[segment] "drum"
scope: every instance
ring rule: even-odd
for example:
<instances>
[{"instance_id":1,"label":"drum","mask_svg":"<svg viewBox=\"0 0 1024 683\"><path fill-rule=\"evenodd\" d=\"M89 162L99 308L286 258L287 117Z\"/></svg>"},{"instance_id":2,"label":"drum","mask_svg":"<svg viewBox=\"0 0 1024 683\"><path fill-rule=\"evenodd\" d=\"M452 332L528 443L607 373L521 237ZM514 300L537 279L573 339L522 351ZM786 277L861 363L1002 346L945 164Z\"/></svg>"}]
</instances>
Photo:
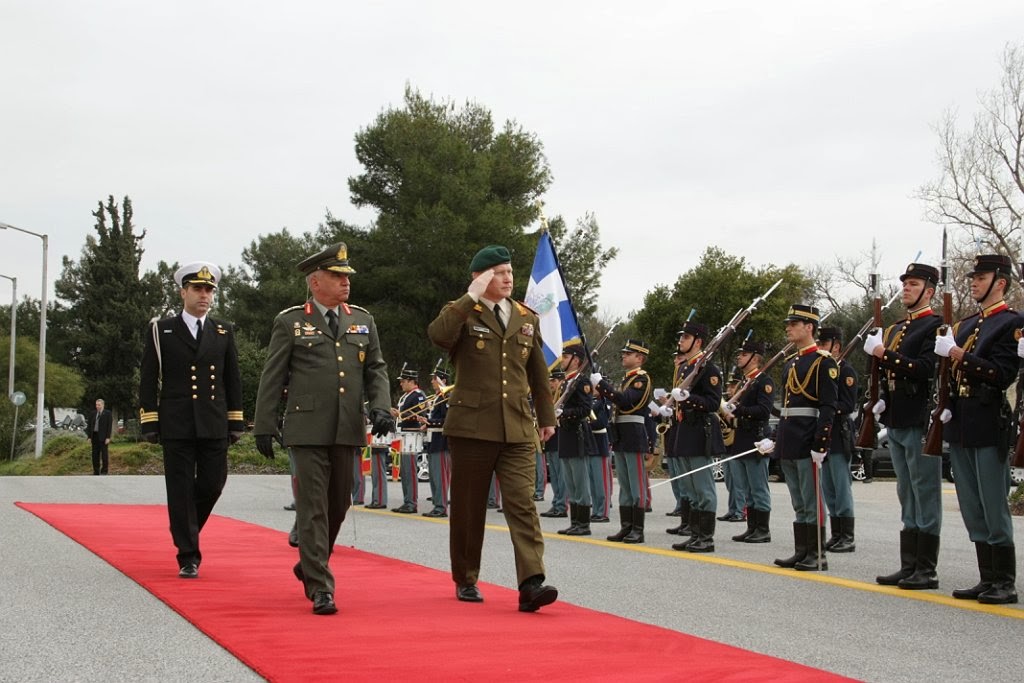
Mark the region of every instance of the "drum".
<instances>
[{"instance_id":1,"label":"drum","mask_svg":"<svg viewBox=\"0 0 1024 683\"><path fill-rule=\"evenodd\" d=\"M419 453L424 451L424 433L419 431L414 432L410 431L402 431L398 433L401 444L401 453Z\"/></svg>"}]
</instances>

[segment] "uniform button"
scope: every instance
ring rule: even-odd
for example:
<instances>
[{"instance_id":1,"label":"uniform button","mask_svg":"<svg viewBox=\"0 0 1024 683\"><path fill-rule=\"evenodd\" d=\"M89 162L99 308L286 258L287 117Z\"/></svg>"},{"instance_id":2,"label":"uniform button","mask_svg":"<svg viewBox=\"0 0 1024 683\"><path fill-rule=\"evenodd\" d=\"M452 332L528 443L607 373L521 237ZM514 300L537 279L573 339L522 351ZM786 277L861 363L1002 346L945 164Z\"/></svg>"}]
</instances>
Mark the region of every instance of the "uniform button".
<instances>
[{"instance_id":1,"label":"uniform button","mask_svg":"<svg viewBox=\"0 0 1024 683\"><path fill-rule=\"evenodd\" d=\"M338 356L337 359L339 362L343 360L342 356Z\"/></svg>"},{"instance_id":2,"label":"uniform button","mask_svg":"<svg viewBox=\"0 0 1024 683\"><path fill-rule=\"evenodd\" d=\"M212 371L216 370L216 366L211 364L210 369Z\"/></svg>"},{"instance_id":3,"label":"uniform button","mask_svg":"<svg viewBox=\"0 0 1024 683\"><path fill-rule=\"evenodd\" d=\"M196 400L198 398L197 395L193 394L192 397L193 400Z\"/></svg>"},{"instance_id":4,"label":"uniform button","mask_svg":"<svg viewBox=\"0 0 1024 683\"><path fill-rule=\"evenodd\" d=\"M341 372L339 372L339 376L343 378L344 376L345 378L345 372L343 371Z\"/></svg>"},{"instance_id":5,"label":"uniform button","mask_svg":"<svg viewBox=\"0 0 1024 683\"><path fill-rule=\"evenodd\" d=\"M340 387L339 389L339 393L345 393L345 389L344 387Z\"/></svg>"},{"instance_id":6,"label":"uniform button","mask_svg":"<svg viewBox=\"0 0 1024 683\"><path fill-rule=\"evenodd\" d=\"M342 344L338 341L336 341L336 347L340 347L341 345Z\"/></svg>"},{"instance_id":7,"label":"uniform button","mask_svg":"<svg viewBox=\"0 0 1024 683\"><path fill-rule=\"evenodd\" d=\"M503 385L507 385L507 380L502 380Z\"/></svg>"},{"instance_id":8,"label":"uniform button","mask_svg":"<svg viewBox=\"0 0 1024 683\"><path fill-rule=\"evenodd\" d=\"M210 378L211 380L215 380L216 378L216 376L215 375L211 375Z\"/></svg>"},{"instance_id":9,"label":"uniform button","mask_svg":"<svg viewBox=\"0 0 1024 683\"><path fill-rule=\"evenodd\" d=\"M192 375L191 378L191 380L195 381L198 378L194 375Z\"/></svg>"},{"instance_id":10,"label":"uniform button","mask_svg":"<svg viewBox=\"0 0 1024 683\"><path fill-rule=\"evenodd\" d=\"M215 400L215 396L213 395L211 395L210 398L211 400Z\"/></svg>"},{"instance_id":11,"label":"uniform button","mask_svg":"<svg viewBox=\"0 0 1024 683\"><path fill-rule=\"evenodd\" d=\"M196 385L192 385L192 388L193 390L197 390L197 386Z\"/></svg>"},{"instance_id":12,"label":"uniform button","mask_svg":"<svg viewBox=\"0 0 1024 683\"><path fill-rule=\"evenodd\" d=\"M505 393L503 392L502 396L503 398L507 398L507 393Z\"/></svg>"},{"instance_id":13,"label":"uniform button","mask_svg":"<svg viewBox=\"0 0 1024 683\"><path fill-rule=\"evenodd\" d=\"M191 370L194 371L196 370L196 366L192 365L194 366L191 366Z\"/></svg>"}]
</instances>

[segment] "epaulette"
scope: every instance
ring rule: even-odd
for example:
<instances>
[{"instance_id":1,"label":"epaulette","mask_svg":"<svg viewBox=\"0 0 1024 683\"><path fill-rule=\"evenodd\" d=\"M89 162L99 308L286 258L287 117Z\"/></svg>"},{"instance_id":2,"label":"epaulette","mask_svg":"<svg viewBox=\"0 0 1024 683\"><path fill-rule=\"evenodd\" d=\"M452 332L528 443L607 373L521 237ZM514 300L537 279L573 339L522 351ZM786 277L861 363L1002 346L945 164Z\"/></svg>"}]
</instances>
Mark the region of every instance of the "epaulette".
<instances>
[{"instance_id":1,"label":"epaulette","mask_svg":"<svg viewBox=\"0 0 1024 683\"><path fill-rule=\"evenodd\" d=\"M525 312L534 313L532 314L540 316L536 311L531 308L524 303L519 301L514 301L519 308L520 314L525 314Z\"/></svg>"},{"instance_id":2,"label":"epaulette","mask_svg":"<svg viewBox=\"0 0 1024 683\"><path fill-rule=\"evenodd\" d=\"M635 375L638 376L643 375L647 375L648 373L644 370L641 368L636 371Z\"/></svg>"},{"instance_id":3,"label":"epaulette","mask_svg":"<svg viewBox=\"0 0 1024 683\"><path fill-rule=\"evenodd\" d=\"M304 308L305 304L299 304L301 305L296 305L285 309L279 312L278 315L281 315L285 313L297 310Z\"/></svg>"},{"instance_id":4,"label":"epaulette","mask_svg":"<svg viewBox=\"0 0 1024 683\"><path fill-rule=\"evenodd\" d=\"M359 310L364 312L365 313L369 314L369 311L363 307L352 304L347 304L350 308Z\"/></svg>"},{"instance_id":5,"label":"epaulette","mask_svg":"<svg viewBox=\"0 0 1024 683\"><path fill-rule=\"evenodd\" d=\"M831 353L829 351L822 349L817 349L816 352L821 355L825 357L831 357Z\"/></svg>"}]
</instances>

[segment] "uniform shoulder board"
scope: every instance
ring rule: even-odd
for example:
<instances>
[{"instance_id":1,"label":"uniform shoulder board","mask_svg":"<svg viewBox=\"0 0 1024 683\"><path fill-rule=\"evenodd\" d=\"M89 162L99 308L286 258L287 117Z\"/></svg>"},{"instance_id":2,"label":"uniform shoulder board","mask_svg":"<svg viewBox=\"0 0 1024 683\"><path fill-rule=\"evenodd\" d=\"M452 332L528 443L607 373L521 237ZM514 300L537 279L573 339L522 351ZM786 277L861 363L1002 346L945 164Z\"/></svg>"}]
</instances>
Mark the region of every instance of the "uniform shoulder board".
<instances>
[{"instance_id":1,"label":"uniform shoulder board","mask_svg":"<svg viewBox=\"0 0 1024 683\"><path fill-rule=\"evenodd\" d=\"M348 306L352 309L356 309L368 314L369 314L369 311L363 307L352 304L348 304Z\"/></svg>"},{"instance_id":2,"label":"uniform shoulder board","mask_svg":"<svg viewBox=\"0 0 1024 683\"><path fill-rule=\"evenodd\" d=\"M284 309L277 314L280 315L290 312L302 309L304 308L305 304L300 304Z\"/></svg>"},{"instance_id":3,"label":"uniform shoulder board","mask_svg":"<svg viewBox=\"0 0 1024 683\"><path fill-rule=\"evenodd\" d=\"M822 349L817 349L817 353L822 356L825 357L831 357L831 353L829 351Z\"/></svg>"},{"instance_id":4,"label":"uniform shoulder board","mask_svg":"<svg viewBox=\"0 0 1024 683\"><path fill-rule=\"evenodd\" d=\"M649 374L644 370L639 368L635 374L637 376L643 376Z\"/></svg>"},{"instance_id":5,"label":"uniform shoulder board","mask_svg":"<svg viewBox=\"0 0 1024 683\"><path fill-rule=\"evenodd\" d=\"M519 301L515 301L516 305L520 308L520 313L524 315L528 312L540 316L537 312L528 306L524 303Z\"/></svg>"}]
</instances>

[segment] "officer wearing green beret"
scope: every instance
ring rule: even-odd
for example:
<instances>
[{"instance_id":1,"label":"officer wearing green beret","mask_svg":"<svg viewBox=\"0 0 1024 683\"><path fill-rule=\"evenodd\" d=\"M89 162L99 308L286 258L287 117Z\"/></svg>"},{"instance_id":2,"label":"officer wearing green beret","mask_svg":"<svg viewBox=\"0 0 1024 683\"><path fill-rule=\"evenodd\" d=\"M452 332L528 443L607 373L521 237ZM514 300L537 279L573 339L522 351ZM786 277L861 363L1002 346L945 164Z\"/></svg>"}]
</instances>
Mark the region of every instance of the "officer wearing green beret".
<instances>
[{"instance_id":1,"label":"officer wearing green beret","mask_svg":"<svg viewBox=\"0 0 1024 683\"><path fill-rule=\"evenodd\" d=\"M382 435L393 431L387 373L373 317L365 309L349 304L351 268L345 243L337 243L299 263L298 268L305 276L312 295L305 304L284 310L275 319L256 401L255 430L257 447L264 456L273 458L273 438L277 431L279 404L284 386L288 387L282 432L283 444L294 452L297 481L296 512L300 539L300 560L293 571L304 584L306 596L312 601L314 614L332 614L338 611L334 601L335 581L327 563L351 501L354 460L366 443L363 403L367 399L373 435Z\"/></svg>"},{"instance_id":2,"label":"officer wearing green beret","mask_svg":"<svg viewBox=\"0 0 1024 683\"><path fill-rule=\"evenodd\" d=\"M500 481L504 498L503 507L515 553L520 611L531 612L557 600L557 588L545 585L544 542L533 498L534 480L534 456L538 435L543 442L554 434L555 417L537 314L512 298L513 274L509 250L496 244L480 250L469 264L473 279L464 295L446 305L427 329L431 341L448 352L455 369L455 387L451 392L443 433L449 438L452 460L450 534L451 565L458 600L477 603L484 599L476 585L479 575L489 483L494 473ZM533 410L536 414L538 428L533 422Z\"/></svg>"}]
</instances>

